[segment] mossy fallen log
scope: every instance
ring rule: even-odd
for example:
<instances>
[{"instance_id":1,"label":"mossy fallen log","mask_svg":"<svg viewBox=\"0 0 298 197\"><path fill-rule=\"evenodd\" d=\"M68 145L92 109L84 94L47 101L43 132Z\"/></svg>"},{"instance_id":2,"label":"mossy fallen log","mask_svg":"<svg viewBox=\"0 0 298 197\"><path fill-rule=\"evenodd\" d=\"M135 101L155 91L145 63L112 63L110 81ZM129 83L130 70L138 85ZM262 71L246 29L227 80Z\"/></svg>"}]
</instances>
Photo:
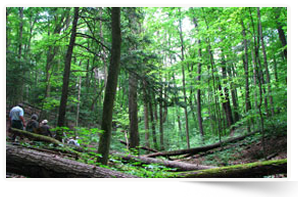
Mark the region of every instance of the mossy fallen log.
<instances>
[{"instance_id":1,"label":"mossy fallen log","mask_svg":"<svg viewBox=\"0 0 298 197\"><path fill-rule=\"evenodd\" d=\"M30 132L23 130L16 129L14 128L10 128L10 131L16 134L17 135L21 136L26 137L33 140L41 141L55 144L56 145L63 145L63 143L51 137L46 136Z\"/></svg>"},{"instance_id":2,"label":"mossy fallen log","mask_svg":"<svg viewBox=\"0 0 298 197\"><path fill-rule=\"evenodd\" d=\"M7 145L6 148L6 171L26 176L33 178L136 178L138 177L108 169L82 163L68 159L62 158L56 155L38 151L22 147Z\"/></svg>"},{"instance_id":3,"label":"mossy fallen log","mask_svg":"<svg viewBox=\"0 0 298 197\"><path fill-rule=\"evenodd\" d=\"M70 146L55 139L51 137L46 136L34 133L26 131L13 128L10 128L10 131L20 136L26 137L32 140L40 141L54 144L54 145L63 147L63 151L69 153L77 155L76 157L80 156L83 151L82 148L78 147L76 147Z\"/></svg>"},{"instance_id":4,"label":"mossy fallen log","mask_svg":"<svg viewBox=\"0 0 298 197\"><path fill-rule=\"evenodd\" d=\"M286 174L287 172L287 159L282 159L280 160L274 160L259 162L237 165L222 167L197 171L181 172L173 173L167 178L261 178L265 176L277 174Z\"/></svg>"}]
</instances>

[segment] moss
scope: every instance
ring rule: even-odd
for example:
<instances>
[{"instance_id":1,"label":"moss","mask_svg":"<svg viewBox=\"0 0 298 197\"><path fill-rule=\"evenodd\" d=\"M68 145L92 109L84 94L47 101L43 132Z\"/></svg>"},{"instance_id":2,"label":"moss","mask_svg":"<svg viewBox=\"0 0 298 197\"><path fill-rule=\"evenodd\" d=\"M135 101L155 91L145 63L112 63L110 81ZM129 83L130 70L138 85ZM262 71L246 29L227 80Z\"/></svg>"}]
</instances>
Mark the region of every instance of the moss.
<instances>
[{"instance_id":1,"label":"moss","mask_svg":"<svg viewBox=\"0 0 298 197\"><path fill-rule=\"evenodd\" d=\"M280 160L276 160L260 162L256 162L252 163L235 165L231 166L219 167L220 168L209 169L197 171L193 171L185 172L181 173L181 172L174 173L173 172L171 177L188 178L203 177L201 178L208 177L226 177L227 174L235 174L239 172L244 172L248 170L262 166L262 167L275 165L276 166L282 165L287 163L287 159L282 159Z\"/></svg>"}]
</instances>

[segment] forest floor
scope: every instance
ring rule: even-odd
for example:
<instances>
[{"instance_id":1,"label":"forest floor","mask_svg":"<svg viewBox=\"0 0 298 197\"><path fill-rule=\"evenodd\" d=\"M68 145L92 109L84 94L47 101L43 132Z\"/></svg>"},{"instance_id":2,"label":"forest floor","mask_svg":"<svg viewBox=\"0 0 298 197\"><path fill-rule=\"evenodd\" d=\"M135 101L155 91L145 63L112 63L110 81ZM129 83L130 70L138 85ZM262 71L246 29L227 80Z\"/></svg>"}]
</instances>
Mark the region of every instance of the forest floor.
<instances>
[{"instance_id":1,"label":"forest floor","mask_svg":"<svg viewBox=\"0 0 298 197\"><path fill-rule=\"evenodd\" d=\"M188 158L180 159L180 161L201 165L220 166L226 166L240 164L249 163L264 160L264 157L262 153L263 148L262 145L261 140L253 141L245 140L240 142L226 146L222 148L213 149L203 154L200 154L189 157ZM274 160L287 158L287 136L273 136L275 137L266 138L265 140L267 156L266 157L267 160Z\"/></svg>"}]
</instances>

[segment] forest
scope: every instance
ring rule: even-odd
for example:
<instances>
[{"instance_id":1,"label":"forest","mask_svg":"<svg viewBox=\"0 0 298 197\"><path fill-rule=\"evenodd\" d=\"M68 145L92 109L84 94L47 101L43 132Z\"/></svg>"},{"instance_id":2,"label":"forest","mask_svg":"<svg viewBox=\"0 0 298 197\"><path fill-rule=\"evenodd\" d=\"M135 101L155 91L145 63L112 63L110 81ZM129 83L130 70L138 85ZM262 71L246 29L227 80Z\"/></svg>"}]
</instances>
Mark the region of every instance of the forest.
<instances>
[{"instance_id":1,"label":"forest","mask_svg":"<svg viewBox=\"0 0 298 197\"><path fill-rule=\"evenodd\" d=\"M287 7L6 7L6 178L272 178L287 178ZM11 126L11 111L16 106L20 106L24 112L24 122L22 128ZM32 119L35 114L39 126L30 132L25 128ZM44 124L45 120L50 129L50 137L41 132L40 125Z\"/></svg>"}]
</instances>

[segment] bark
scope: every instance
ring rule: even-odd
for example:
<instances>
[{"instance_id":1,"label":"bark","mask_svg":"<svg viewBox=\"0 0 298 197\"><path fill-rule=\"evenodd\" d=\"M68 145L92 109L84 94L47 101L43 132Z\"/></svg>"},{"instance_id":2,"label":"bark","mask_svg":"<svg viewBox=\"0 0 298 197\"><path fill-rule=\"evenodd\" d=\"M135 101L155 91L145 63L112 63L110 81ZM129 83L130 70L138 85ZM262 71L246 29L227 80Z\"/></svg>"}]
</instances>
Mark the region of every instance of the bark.
<instances>
[{"instance_id":1,"label":"bark","mask_svg":"<svg viewBox=\"0 0 298 197\"><path fill-rule=\"evenodd\" d=\"M116 93L118 78L120 64L121 46L121 40L120 17L120 8L113 7L112 10L112 46L110 64L105 94L103 106L102 126L101 129L105 132L101 135L99 143L98 154L102 154L102 158L99 158L99 162L107 165L110 146L111 137L112 115L113 111L113 107Z\"/></svg>"},{"instance_id":2,"label":"bark","mask_svg":"<svg viewBox=\"0 0 298 197\"><path fill-rule=\"evenodd\" d=\"M139 139L138 118L138 110L137 97L138 81L137 77L134 73L130 72L129 75L129 121L130 119L129 127L130 125L129 134L129 141L130 149L135 149L138 153L139 151L138 147L140 139ZM137 21L136 8L128 8L128 13L130 20L130 27L133 33L137 35L139 34L139 32L137 26ZM130 51L134 51L137 50L137 46L135 44L131 44L130 49ZM135 59L135 57L130 58L132 59L130 63L134 66L137 66L137 62L138 63Z\"/></svg>"},{"instance_id":3,"label":"bark","mask_svg":"<svg viewBox=\"0 0 298 197\"><path fill-rule=\"evenodd\" d=\"M148 104L148 96L147 87L147 83L144 79L143 82L143 97L144 113L144 120L145 138L145 142L147 147L150 148L149 133L149 121Z\"/></svg>"},{"instance_id":4,"label":"bark","mask_svg":"<svg viewBox=\"0 0 298 197\"><path fill-rule=\"evenodd\" d=\"M159 92L159 100L160 98L159 103L159 124L160 140L160 150L164 150L164 137L163 130L164 132L163 125L163 88L161 85ZM161 75L160 78L161 80Z\"/></svg>"},{"instance_id":5,"label":"bark","mask_svg":"<svg viewBox=\"0 0 298 197\"><path fill-rule=\"evenodd\" d=\"M94 166L63 158L60 157L54 154L50 154L33 150L28 149L23 147L6 146L6 171L9 172L20 174L33 178L136 178L135 176L129 175L114 171L104 168Z\"/></svg>"},{"instance_id":6,"label":"bark","mask_svg":"<svg viewBox=\"0 0 298 197\"><path fill-rule=\"evenodd\" d=\"M160 159L156 159L143 156L138 156L126 155L117 153L112 155L122 158L120 159L138 161L144 164L160 164L170 168L176 168L181 171L181 170L185 171L198 170L208 169L215 168L211 166L206 166L193 164L185 163L181 162L164 160Z\"/></svg>"},{"instance_id":7,"label":"bark","mask_svg":"<svg viewBox=\"0 0 298 197\"><path fill-rule=\"evenodd\" d=\"M74 10L74 15L72 31L70 40L68 48L65 59L65 65L63 79L63 84L61 97L59 109L58 124L59 128L60 127L64 126L65 122L65 118L67 102L68 94L69 82L71 65L72 55L75 42L77 26L77 24L79 16L79 9L77 6ZM57 132L58 136L59 138L59 134Z\"/></svg>"},{"instance_id":8,"label":"bark","mask_svg":"<svg viewBox=\"0 0 298 197\"><path fill-rule=\"evenodd\" d=\"M231 166L223 167L198 171L186 172L178 173L174 173L169 177L176 178L262 178L265 176L277 174L286 174L287 172L287 159L281 159L283 160L278 160L259 162Z\"/></svg>"},{"instance_id":9,"label":"bark","mask_svg":"<svg viewBox=\"0 0 298 197\"><path fill-rule=\"evenodd\" d=\"M196 154L201 152L205 152L209 150L223 146L223 145L228 143L232 143L245 139L245 138L254 134L258 132L259 131L255 131L246 135L237 137L231 138L225 141L220 142L213 144L201 147L199 147L188 149L176 150L172 151L155 153L147 155L145 156L149 157L166 156L171 156L187 154Z\"/></svg>"},{"instance_id":10,"label":"bark","mask_svg":"<svg viewBox=\"0 0 298 197\"><path fill-rule=\"evenodd\" d=\"M139 144L139 140L138 121L138 114L137 95L137 86L138 82L136 76L135 78L134 74L130 73L129 78L129 117L130 123L129 136L130 148L137 149L138 149Z\"/></svg>"}]
</instances>

